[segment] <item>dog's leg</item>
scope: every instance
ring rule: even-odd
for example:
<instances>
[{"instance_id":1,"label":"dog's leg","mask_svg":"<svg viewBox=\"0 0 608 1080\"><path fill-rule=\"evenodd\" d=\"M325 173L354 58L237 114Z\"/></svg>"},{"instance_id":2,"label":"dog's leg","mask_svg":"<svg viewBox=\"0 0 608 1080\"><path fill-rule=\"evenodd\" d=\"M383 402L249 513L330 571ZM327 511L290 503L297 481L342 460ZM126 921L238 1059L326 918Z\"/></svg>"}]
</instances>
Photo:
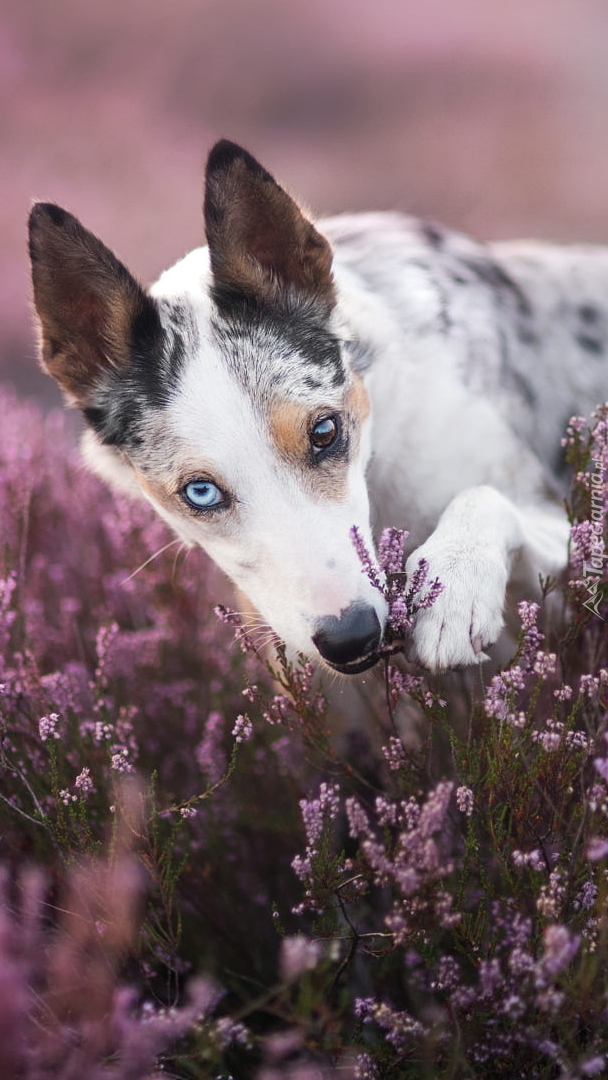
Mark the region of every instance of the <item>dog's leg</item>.
<instances>
[{"instance_id":1,"label":"dog's leg","mask_svg":"<svg viewBox=\"0 0 608 1080\"><path fill-rule=\"evenodd\" d=\"M539 575L547 576L561 571L567 559L568 526L565 516L549 504L541 509L521 509L491 486L481 486L464 490L449 503L432 534L408 559L406 569L409 577L423 558L428 563L430 580L438 578L445 588L430 608L418 612L413 629L413 644L417 658L432 671L479 663L487 658L483 648L496 642L503 627L507 584L512 574L523 581L531 599L539 596Z\"/></svg>"}]
</instances>

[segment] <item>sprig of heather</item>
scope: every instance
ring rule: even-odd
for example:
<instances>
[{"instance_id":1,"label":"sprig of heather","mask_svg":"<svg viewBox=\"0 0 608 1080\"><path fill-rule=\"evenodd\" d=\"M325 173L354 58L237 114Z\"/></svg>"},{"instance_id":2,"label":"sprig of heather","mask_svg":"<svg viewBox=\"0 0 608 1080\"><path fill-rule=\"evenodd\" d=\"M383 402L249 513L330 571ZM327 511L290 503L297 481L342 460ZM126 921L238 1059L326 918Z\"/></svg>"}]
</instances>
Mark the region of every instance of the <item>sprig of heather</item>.
<instances>
[{"instance_id":1,"label":"sprig of heather","mask_svg":"<svg viewBox=\"0 0 608 1080\"><path fill-rule=\"evenodd\" d=\"M392 635L393 643L386 650L387 655L403 647L403 640L410 631L417 613L432 606L444 588L437 578L429 582L429 569L427 561L422 558L409 580L404 568L404 555L408 531L389 527L383 530L378 545L378 564L369 551L360 531L356 525L350 529L351 540L361 563L363 571L372 585L384 596L388 605L387 621Z\"/></svg>"},{"instance_id":2,"label":"sprig of heather","mask_svg":"<svg viewBox=\"0 0 608 1080\"><path fill-rule=\"evenodd\" d=\"M309 750L326 760L334 756L329 740L328 703L326 696L315 684L315 666L301 656L296 663L287 658L285 646L276 639L272 656L267 649L259 649L238 613L222 606L214 610L219 618L234 630L236 641L244 652L257 660L257 669L251 668L249 674L257 676L257 681L250 677L243 693L247 700L258 707L266 724L287 730ZM272 743L279 755L285 747L279 735Z\"/></svg>"}]
</instances>

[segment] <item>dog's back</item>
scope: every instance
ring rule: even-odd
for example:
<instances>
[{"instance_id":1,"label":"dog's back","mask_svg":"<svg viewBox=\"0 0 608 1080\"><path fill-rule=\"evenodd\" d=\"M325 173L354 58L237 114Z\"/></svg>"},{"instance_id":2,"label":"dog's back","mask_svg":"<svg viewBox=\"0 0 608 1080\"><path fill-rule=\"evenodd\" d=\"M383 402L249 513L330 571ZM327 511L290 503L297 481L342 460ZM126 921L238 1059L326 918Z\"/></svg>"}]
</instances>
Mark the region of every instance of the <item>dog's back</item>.
<instances>
[{"instance_id":1,"label":"dog's back","mask_svg":"<svg viewBox=\"0 0 608 1080\"><path fill-rule=\"evenodd\" d=\"M472 392L491 398L514 429L530 445L553 475L561 471L560 438L571 415L588 413L608 393L608 249L600 246L566 246L533 242L478 243L463 234L393 212L342 216L318 223L334 246L336 274L343 268L361 282L366 299L351 307L349 319L360 319L363 344L358 340L352 364L366 371L384 346L406 370L429 365L429 390L441 395L441 387L434 375L455 366L459 376Z\"/></svg>"}]
</instances>

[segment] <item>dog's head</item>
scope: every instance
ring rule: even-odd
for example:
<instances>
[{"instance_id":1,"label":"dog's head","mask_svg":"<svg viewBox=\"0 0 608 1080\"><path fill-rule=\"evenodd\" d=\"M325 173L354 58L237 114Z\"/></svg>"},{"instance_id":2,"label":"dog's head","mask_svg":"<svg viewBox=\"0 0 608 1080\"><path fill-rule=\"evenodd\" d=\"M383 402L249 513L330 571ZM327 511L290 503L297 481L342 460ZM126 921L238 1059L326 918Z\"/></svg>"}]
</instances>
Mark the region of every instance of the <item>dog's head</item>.
<instances>
[{"instance_id":1,"label":"dog's head","mask_svg":"<svg viewBox=\"0 0 608 1080\"><path fill-rule=\"evenodd\" d=\"M206 176L205 219L208 247L191 252L146 293L111 252L68 213L51 204L36 204L30 216L30 243L35 303L40 323L43 365L61 386L69 402L82 410L88 425L87 456L94 468L113 482L143 493L185 541L203 546L248 597L270 627L290 647L346 673L364 670L377 660L387 605L363 574L349 534L356 524L371 549L365 471L370 451L369 401L360 378L352 371L338 328L331 248L291 198L249 154L224 140L210 154Z\"/></svg>"}]
</instances>

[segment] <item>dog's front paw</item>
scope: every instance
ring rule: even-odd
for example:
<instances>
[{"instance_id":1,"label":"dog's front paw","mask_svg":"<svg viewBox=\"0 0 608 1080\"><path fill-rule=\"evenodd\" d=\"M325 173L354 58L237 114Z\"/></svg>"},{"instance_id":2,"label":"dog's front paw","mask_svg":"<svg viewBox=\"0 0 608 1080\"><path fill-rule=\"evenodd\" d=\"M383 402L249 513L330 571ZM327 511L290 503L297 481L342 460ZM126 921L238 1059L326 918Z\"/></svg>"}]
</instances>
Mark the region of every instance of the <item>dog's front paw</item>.
<instances>
[{"instance_id":1,"label":"dog's front paw","mask_svg":"<svg viewBox=\"0 0 608 1080\"><path fill-rule=\"evenodd\" d=\"M416 659L432 672L477 664L486 659L484 648L496 642L504 625L503 612L508 574L504 559L498 551L449 547L445 549L432 537L413 553L407 561L406 570L410 580L421 559L425 559L429 569L427 581L438 578L444 588L430 607L417 611L412 631L413 646Z\"/></svg>"}]
</instances>

